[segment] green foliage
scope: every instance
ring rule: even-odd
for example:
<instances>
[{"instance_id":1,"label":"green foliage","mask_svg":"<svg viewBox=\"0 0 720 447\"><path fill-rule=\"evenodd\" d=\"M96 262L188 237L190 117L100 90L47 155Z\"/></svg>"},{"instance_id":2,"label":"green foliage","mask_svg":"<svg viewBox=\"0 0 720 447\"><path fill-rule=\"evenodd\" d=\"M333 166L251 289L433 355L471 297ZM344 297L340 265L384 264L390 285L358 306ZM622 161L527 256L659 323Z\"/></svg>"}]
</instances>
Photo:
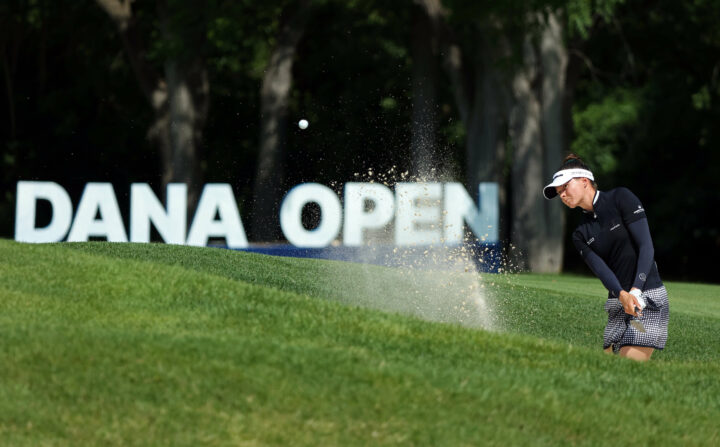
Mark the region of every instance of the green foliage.
<instances>
[{"instance_id":1,"label":"green foliage","mask_svg":"<svg viewBox=\"0 0 720 447\"><path fill-rule=\"evenodd\" d=\"M623 4L625 0L573 0L566 3L566 10L568 26L568 30L570 37L578 33L583 40L589 38L591 28L598 19L608 22L613 20L613 16L619 5Z\"/></svg>"},{"instance_id":2,"label":"green foliage","mask_svg":"<svg viewBox=\"0 0 720 447\"><path fill-rule=\"evenodd\" d=\"M712 107L711 100L711 95L709 89L707 85L703 85L696 93L692 94L692 102L695 109L699 111L708 110Z\"/></svg>"},{"instance_id":3,"label":"green foliage","mask_svg":"<svg viewBox=\"0 0 720 447\"><path fill-rule=\"evenodd\" d=\"M619 156L628 143L628 134L637 123L642 102L642 92L622 88L618 88L610 92L601 94L597 102L592 102L584 106L576 106L573 114L574 130L577 136L572 143L571 148L573 152L581 156L598 175L598 178L610 174L616 170Z\"/></svg>"},{"instance_id":4,"label":"green foliage","mask_svg":"<svg viewBox=\"0 0 720 447\"><path fill-rule=\"evenodd\" d=\"M235 77L240 76L247 76L256 81L262 78L262 73L266 67L270 52L275 41L275 35L278 29L282 7L292 2L280 1L272 1L262 5L252 2L220 2L209 18L207 30L207 38L209 46L208 63L216 74L227 74ZM219 78L220 84L227 84L227 80Z\"/></svg>"},{"instance_id":5,"label":"green foliage","mask_svg":"<svg viewBox=\"0 0 720 447\"><path fill-rule=\"evenodd\" d=\"M573 147L580 151L585 148L579 141L588 141L588 146L600 149L605 147L615 161L615 168L599 181L604 187L627 186L640 197L648 211L657 262L664 277L684 278L693 277L715 282L713 253L720 247L713 210L720 206L720 198L713 191L720 189L720 151L715 150L720 138L716 124L720 114L716 61L706 56L720 51L716 22L720 14L719 3L706 1L690 2L662 1L650 4L629 2L619 6L611 26L598 27L582 51L588 58L587 67L575 93L577 107L574 112L575 119L589 112L589 104L608 104L603 118L620 125L618 118L626 117L628 124L606 129L592 125L593 118L576 131L577 139ZM605 129L609 138L603 137Z\"/></svg>"},{"instance_id":6,"label":"green foliage","mask_svg":"<svg viewBox=\"0 0 720 447\"><path fill-rule=\"evenodd\" d=\"M209 17L213 12L214 2L209 2L197 0L188 1L184 0L166 0L157 4L157 15L141 14L140 17L148 19L152 24L152 38L149 42L148 58L154 61L162 67L165 62L170 60L182 62L192 61L205 53L205 47L207 40L207 28Z\"/></svg>"},{"instance_id":7,"label":"green foliage","mask_svg":"<svg viewBox=\"0 0 720 447\"><path fill-rule=\"evenodd\" d=\"M611 437L633 445L644 443L710 445L717 439L719 357L703 337L720 329L717 286L671 285L672 314L670 348L648 364L639 364L603 354L591 339L601 324L601 299L597 280L559 276L494 276L483 280L504 304L505 321L521 324L502 332L489 332L339 304L323 291L335 289L334 282L361 275L362 265L267 257L213 249L131 244L27 245L0 240L0 363L0 443L10 445L357 445L479 445L603 445ZM397 270L377 269L387 279L404 280ZM340 276L316 276L319 264L337 272ZM516 334L539 330L553 336ZM702 351L685 351L692 344Z\"/></svg>"}]
</instances>

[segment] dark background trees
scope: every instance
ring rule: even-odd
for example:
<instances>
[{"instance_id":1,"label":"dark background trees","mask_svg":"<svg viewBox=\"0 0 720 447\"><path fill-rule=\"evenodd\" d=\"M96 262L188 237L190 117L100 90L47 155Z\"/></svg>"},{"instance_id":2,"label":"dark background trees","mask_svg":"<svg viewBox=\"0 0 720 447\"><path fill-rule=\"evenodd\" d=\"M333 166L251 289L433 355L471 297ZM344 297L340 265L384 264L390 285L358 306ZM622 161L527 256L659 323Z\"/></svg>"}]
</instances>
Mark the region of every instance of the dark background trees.
<instances>
[{"instance_id":1,"label":"dark background trees","mask_svg":"<svg viewBox=\"0 0 720 447\"><path fill-rule=\"evenodd\" d=\"M166 182L181 181L195 186L212 181L232 184L251 242L281 237L273 214L288 186L313 180L339 189L343 183L389 172L462 180L472 192L479 180L501 183L503 240L523 268L539 271L585 270L568 243L562 246L579 215L543 200L538 191L569 149L586 158L596 172L602 190L625 185L641 196L649 215L662 276L716 281L711 255L720 247L720 231L713 219L719 183L718 122L720 86L720 7L711 2L636 1L508 2L481 4L456 0L375 1L297 0L175 2L171 0L99 0L92 2L10 0L0 4L0 47L3 77L0 104L0 237L13 237L16 181L33 179L58 181L77 201L87 181L113 182L122 208L131 182L149 182L160 195ZM300 118L309 119L310 127L303 132L295 125Z\"/></svg>"}]
</instances>

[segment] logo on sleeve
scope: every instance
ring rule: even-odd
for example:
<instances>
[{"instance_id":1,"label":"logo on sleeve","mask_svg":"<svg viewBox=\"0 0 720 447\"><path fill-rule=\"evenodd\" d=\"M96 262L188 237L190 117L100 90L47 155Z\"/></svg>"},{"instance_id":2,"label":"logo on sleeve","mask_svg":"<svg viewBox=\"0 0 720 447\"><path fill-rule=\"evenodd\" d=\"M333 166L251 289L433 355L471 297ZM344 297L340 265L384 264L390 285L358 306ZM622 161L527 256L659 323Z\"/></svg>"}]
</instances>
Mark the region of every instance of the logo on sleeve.
<instances>
[{"instance_id":1,"label":"logo on sleeve","mask_svg":"<svg viewBox=\"0 0 720 447\"><path fill-rule=\"evenodd\" d=\"M612 231L618 228L619 226L620 228L620 224L618 224L614 225L614 226L610 228L610 231Z\"/></svg>"},{"instance_id":2,"label":"logo on sleeve","mask_svg":"<svg viewBox=\"0 0 720 447\"><path fill-rule=\"evenodd\" d=\"M639 275L639 279L644 282L647 278L645 273L640 273Z\"/></svg>"},{"instance_id":3,"label":"logo on sleeve","mask_svg":"<svg viewBox=\"0 0 720 447\"><path fill-rule=\"evenodd\" d=\"M638 214L643 212L645 211L643 207L640 205L638 205L638 209L633 212L634 214Z\"/></svg>"},{"instance_id":4,"label":"logo on sleeve","mask_svg":"<svg viewBox=\"0 0 720 447\"><path fill-rule=\"evenodd\" d=\"M593 236L590 240L586 241L587 245L591 245L595 240L595 239Z\"/></svg>"}]
</instances>

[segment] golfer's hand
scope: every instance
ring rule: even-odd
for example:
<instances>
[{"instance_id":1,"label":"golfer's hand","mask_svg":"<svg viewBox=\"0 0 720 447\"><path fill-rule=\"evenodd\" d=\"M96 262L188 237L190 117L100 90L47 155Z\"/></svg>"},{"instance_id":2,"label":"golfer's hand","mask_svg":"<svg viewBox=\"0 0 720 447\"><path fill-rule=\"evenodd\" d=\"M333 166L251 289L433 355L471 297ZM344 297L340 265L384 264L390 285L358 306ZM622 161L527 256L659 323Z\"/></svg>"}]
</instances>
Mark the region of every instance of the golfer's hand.
<instances>
[{"instance_id":1,"label":"golfer's hand","mask_svg":"<svg viewBox=\"0 0 720 447\"><path fill-rule=\"evenodd\" d=\"M639 316L635 309L640 309L640 304L634 296L628 292L624 290L620 292L619 301L623 306L625 313L634 316Z\"/></svg>"}]
</instances>

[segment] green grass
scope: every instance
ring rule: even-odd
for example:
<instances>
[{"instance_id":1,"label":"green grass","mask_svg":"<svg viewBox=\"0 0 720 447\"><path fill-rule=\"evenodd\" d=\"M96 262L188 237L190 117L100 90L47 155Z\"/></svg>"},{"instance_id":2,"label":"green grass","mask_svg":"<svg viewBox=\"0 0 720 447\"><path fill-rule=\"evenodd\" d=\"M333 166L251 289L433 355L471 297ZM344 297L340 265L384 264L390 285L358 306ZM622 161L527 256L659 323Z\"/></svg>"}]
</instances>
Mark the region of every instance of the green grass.
<instances>
[{"instance_id":1,"label":"green grass","mask_svg":"<svg viewBox=\"0 0 720 447\"><path fill-rule=\"evenodd\" d=\"M667 348L644 365L601 353L604 292L597 280L573 276L537 275L485 275L417 272L346 263L269 257L223 250L172 246L98 243L30 245L0 240L0 445L583 445L710 445L720 443L720 297L720 286L667 282L671 303L670 337ZM483 297L487 308L482 316L473 301Z\"/></svg>"}]
</instances>

